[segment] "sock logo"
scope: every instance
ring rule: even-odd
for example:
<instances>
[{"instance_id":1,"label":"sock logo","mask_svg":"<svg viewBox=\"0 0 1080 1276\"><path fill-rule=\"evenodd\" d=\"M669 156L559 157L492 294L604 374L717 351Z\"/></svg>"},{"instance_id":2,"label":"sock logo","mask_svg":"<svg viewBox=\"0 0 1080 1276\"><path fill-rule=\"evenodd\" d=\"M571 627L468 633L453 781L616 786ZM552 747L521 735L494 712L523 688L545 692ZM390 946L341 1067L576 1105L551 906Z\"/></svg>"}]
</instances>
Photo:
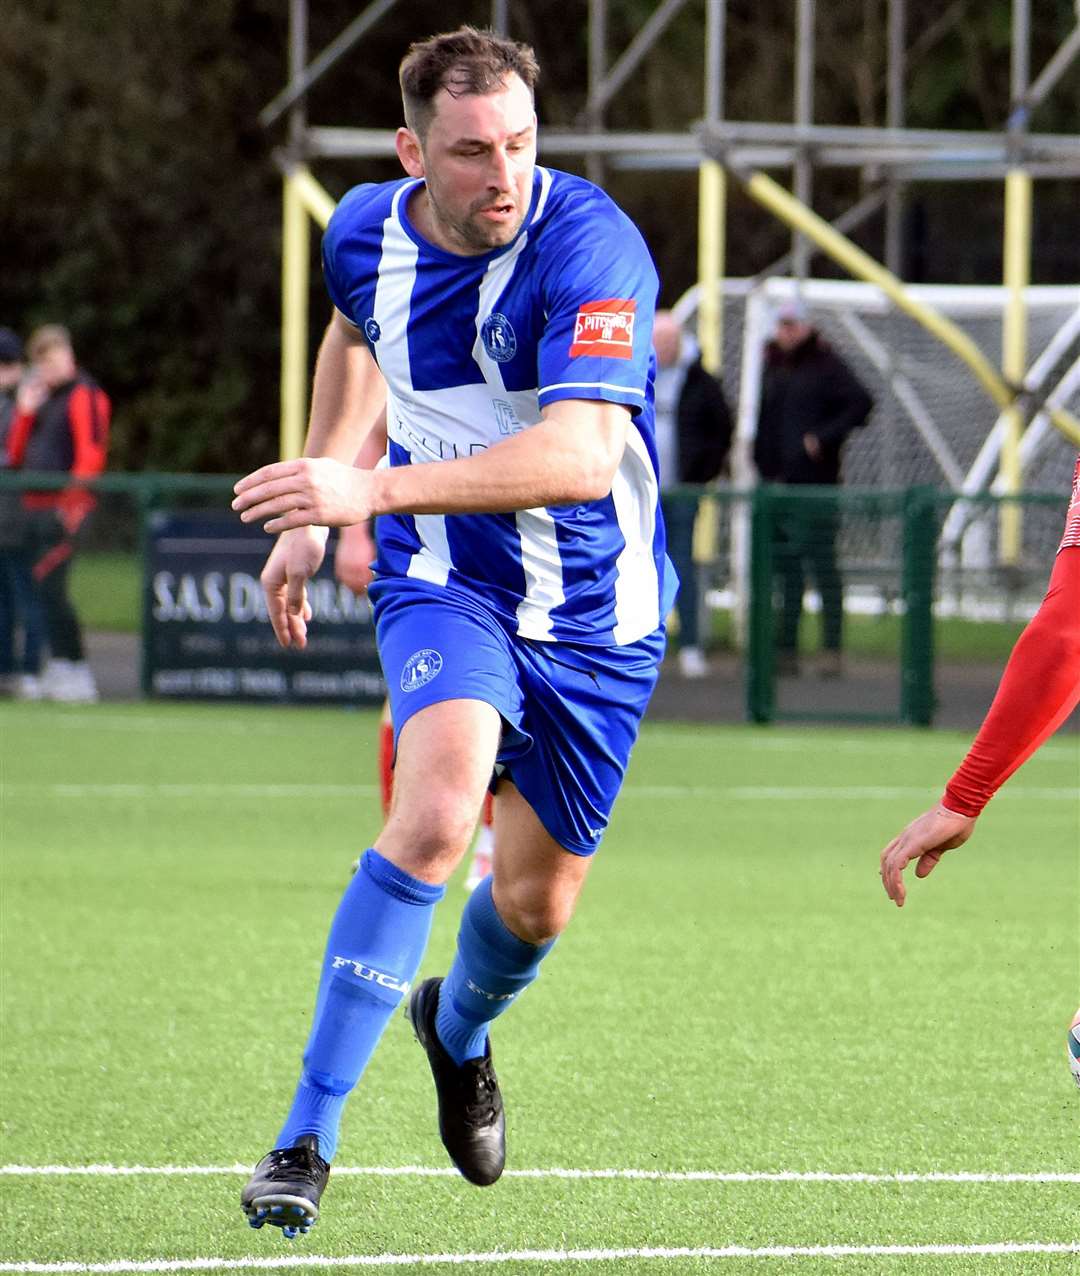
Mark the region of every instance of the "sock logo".
<instances>
[{"instance_id":1,"label":"sock logo","mask_svg":"<svg viewBox=\"0 0 1080 1276\"><path fill-rule=\"evenodd\" d=\"M375 983L379 986L406 995L409 990L409 981L402 981L393 976L377 970L361 962L335 956L332 963L332 969L339 969L347 966L351 967L355 976L366 981Z\"/></svg>"},{"instance_id":2,"label":"sock logo","mask_svg":"<svg viewBox=\"0 0 1080 1276\"><path fill-rule=\"evenodd\" d=\"M506 994L497 994L491 993L479 987L470 979L466 978L466 983L469 990L482 997L490 1001L500 1002L513 1000L517 994L513 992Z\"/></svg>"}]
</instances>

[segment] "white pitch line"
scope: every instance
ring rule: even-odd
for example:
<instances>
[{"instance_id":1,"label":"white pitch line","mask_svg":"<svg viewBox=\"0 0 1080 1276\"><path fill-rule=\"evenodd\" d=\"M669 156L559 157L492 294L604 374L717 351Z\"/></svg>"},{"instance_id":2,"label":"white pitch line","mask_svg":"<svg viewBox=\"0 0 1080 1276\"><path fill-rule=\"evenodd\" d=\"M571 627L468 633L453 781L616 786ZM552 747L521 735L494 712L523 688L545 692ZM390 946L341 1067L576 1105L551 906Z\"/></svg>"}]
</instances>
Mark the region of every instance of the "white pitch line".
<instances>
[{"instance_id":1,"label":"white pitch line","mask_svg":"<svg viewBox=\"0 0 1080 1276\"><path fill-rule=\"evenodd\" d=\"M740 751L805 753L812 747L825 748L830 752L847 752L861 755L874 754L923 756L936 750L962 756L970 737L960 732L938 732L915 741L906 739L844 735L831 731L824 733L817 729L817 734L785 735L753 731L736 724L717 723L718 726L744 730L745 734L735 742ZM677 727L670 724L650 723L646 720L635 752L668 748L701 750L704 736L702 728ZM1041 761L1068 762L1075 764L1080 753L1080 735L1064 735L1040 748L1038 756ZM714 724L701 724L707 730Z\"/></svg>"},{"instance_id":2,"label":"white pitch line","mask_svg":"<svg viewBox=\"0 0 1080 1276\"><path fill-rule=\"evenodd\" d=\"M347 798L377 796L379 787L371 784L311 784L173 783L150 784L128 783L12 783L0 785L0 797L28 796L78 800L93 798L177 800ZM621 791L624 799L710 799L720 801L846 801L927 799L931 791L927 786L871 785L856 786L692 785L629 785ZM1067 801L1080 804L1080 789L1076 786L1018 786L999 795L997 801Z\"/></svg>"},{"instance_id":3,"label":"white pitch line","mask_svg":"<svg viewBox=\"0 0 1080 1276\"><path fill-rule=\"evenodd\" d=\"M330 1256L296 1254L278 1257L165 1259L144 1261L124 1260L96 1263L60 1262L52 1263L0 1262L0 1272L53 1274L66 1273L102 1274L192 1271L259 1270L313 1268L468 1265L545 1262L549 1263L598 1262L651 1259L664 1261L690 1259L767 1259L919 1256L965 1256L1068 1255L1080 1253L1080 1241L1068 1242L1001 1242L978 1244L764 1246L601 1248L573 1250L527 1250L466 1253L397 1254Z\"/></svg>"},{"instance_id":4,"label":"white pitch line","mask_svg":"<svg viewBox=\"0 0 1080 1276\"><path fill-rule=\"evenodd\" d=\"M981 1184L1019 1183L1042 1184L1056 1183L1080 1183L1080 1173L1043 1171L1023 1173L975 1171L908 1172L750 1171L714 1171L704 1170L670 1171L628 1168L600 1168L594 1169L553 1167L504 1170L503 1178L574 1180L616 1180L678 1182L755 1183L820 1183L905 1184L930 1183ZM128 1166L103 1163L80 1165L28 1165L10 1164L0 1166L0 1176L21 1177L85 1176L98 1177L171 1176L178 1177L248 1175L251 1167L239 1163L228 1166ZM452 1167L398 1166L355 1167L343 1166L332 1169L335 1179L345 1176L393 1178L458 1178L458 1171Z\"/></svg>"}]
</instances>

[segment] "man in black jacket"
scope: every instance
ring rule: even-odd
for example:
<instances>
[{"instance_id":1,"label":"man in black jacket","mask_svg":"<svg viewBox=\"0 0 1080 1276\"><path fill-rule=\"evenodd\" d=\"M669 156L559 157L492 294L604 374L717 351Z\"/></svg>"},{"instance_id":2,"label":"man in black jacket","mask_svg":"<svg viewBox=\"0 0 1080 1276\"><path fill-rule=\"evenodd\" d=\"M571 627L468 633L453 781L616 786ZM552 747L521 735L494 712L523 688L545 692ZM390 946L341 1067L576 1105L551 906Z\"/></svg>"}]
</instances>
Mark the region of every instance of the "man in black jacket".
<instances>
[{"instance_id":1,"label":"man in black jacket","mask_svg":"<svg viewBox=\"0 0 1080 1276\"><path fill-rule=\"evenodd\" d=\"M676 606L679 620L679 666L684 677L699 678L707 672L699 632L699 596L692 552L694 528L700 497L682 485L702 485L716 478L725 465L732 434L732 419L719 381L704 369L699 353L670 311L657 311L652 334L658 364L655 388L656 435L660 469L661 501L667 536L667 550L681 582Z\"/></svg>"},{"instance_id":2,"label":"man in black jacket","mask_svg":"<svg viewBox=\"0 0 1080 1276\"><path fill-rule=\"evenodd\" d=\"M865 424L874 404L872 398L839 356L826 344L809 321L803 302L793 299L780 307L774 336L767 346L754 460L762 480L781 484L834 486L840 483L841 450L849 433ZM797 673L798 632L805 581L805 565L809 565L822 599L824 653L820 669L824 676L840 675L843 616L842 585L836 559L836 538L839 522L837 503L832 500L794 502L777 517L774 551L782 585L783 605L778 647L780 673Z\"/></svg>"}]
</instances>

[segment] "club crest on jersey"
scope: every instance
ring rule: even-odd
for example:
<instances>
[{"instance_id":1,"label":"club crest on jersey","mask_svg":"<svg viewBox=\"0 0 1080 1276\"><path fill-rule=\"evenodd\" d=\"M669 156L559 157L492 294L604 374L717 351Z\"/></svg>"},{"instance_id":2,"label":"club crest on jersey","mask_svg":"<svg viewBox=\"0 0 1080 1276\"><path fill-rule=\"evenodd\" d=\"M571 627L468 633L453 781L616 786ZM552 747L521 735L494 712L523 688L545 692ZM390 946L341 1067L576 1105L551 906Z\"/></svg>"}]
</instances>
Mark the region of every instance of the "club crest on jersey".
<instances>
[{"instance_id":1,"label":"club crest on jersey","mask_svg":"<svg viewBox=\"0 0 1080 1276\"><path fill-rule=\"evenodd\" d=\"M374 317L370 317L365 320L363 327L366 336L372 344L376 343L381 337L381 329L379 324Z\"/></svg>"},{"instance_id":2,"label":"club crest on jersey","mask_svg":"<svg viewBox=\"0 0 1080 1276\"><path fill-rule=\"evenodd\" d=\"M419 689L433 680L443 668L443 659L440 653L432 649L421 649L410 656L403 667L400 683L402 691L408 693Z\"/></svg>"},{"instance_id":3,"label":"club crest on jersey","mask_svg":"<svg viewBox=\"0 0 1080 1276\"><path fill-rule=\"evenodd\" d=\"M633 353L633 337L636 303L634 299L609 299L584 304L580 307L575 320L574 333L569 353L571 358L585 356L630 359Z\"/></svg>"},{"instance_id":4,"label":"club crest on jersey","mask_svg":"<svg viewBox=\"0 0 1080 1276\"><path fill-rule=\"evenodd\" d=\"M510 361L517 352L517 337L510 322L502 313L492 312L484 321L481 328L481 338L487 354L494 360L501 363Z\"/></svg>"}]
</instances>

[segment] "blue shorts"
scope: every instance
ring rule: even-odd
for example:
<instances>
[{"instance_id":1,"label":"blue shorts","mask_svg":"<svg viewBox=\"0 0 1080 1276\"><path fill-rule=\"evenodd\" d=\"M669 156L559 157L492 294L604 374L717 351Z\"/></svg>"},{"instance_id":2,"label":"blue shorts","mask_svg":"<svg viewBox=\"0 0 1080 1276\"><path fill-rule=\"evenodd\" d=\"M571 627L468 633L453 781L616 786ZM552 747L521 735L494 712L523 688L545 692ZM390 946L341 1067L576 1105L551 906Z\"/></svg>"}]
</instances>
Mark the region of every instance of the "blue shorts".
<instances>
[{"instance_id":1,"label":"blue shorts","mask_svg":"<svg viewBox=\"0 0 1080 1276\"><path fill-rule=\"evenodd\" d=\"M464 592L409 578L382 578L370 585L379 652L387 684L395 736L414 713L432 704L453 699L479 700L492 705L504 719L496 770L514 783L555 842L576 855L593 854L604 833L663 657L665 638L662 627L644 639L624 647L535 642L510 633L482 603Z\"/></svg>"}]
</instances>

